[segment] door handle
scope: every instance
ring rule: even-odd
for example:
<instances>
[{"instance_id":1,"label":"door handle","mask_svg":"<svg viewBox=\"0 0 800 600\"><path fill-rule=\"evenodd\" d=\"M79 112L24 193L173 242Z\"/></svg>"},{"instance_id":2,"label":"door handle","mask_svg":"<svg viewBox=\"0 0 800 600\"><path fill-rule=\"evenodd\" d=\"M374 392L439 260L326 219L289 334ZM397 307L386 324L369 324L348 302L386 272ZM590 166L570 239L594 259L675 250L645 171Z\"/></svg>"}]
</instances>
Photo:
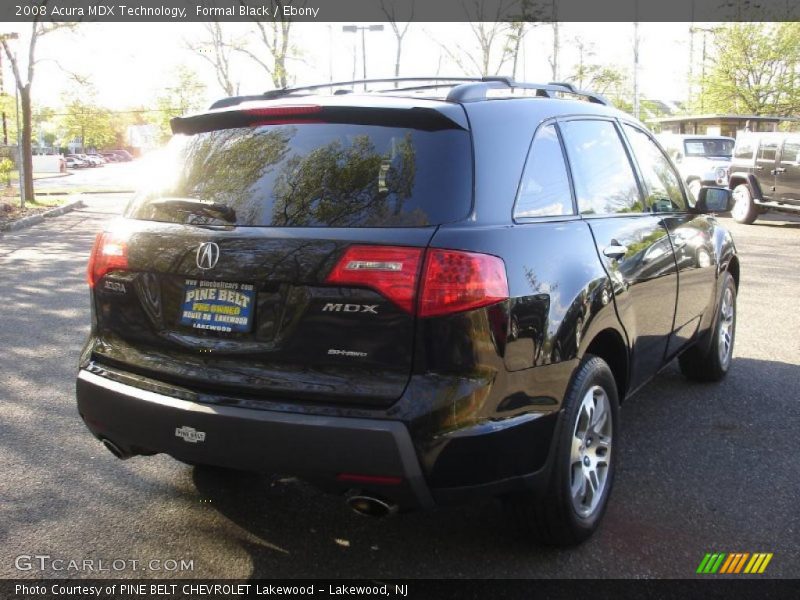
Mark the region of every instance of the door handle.
<instances>
[{"instance_id":1,"label":"door handle","mask_svg":"<svg viewBox=\"0 0 800 600\"><path fill-rule=\"evenodd\" d=\"M627 253L628 249L626 246L620 244L613 239L611 244L603 249L603 254L607 257L614 259L618 259L623 257Z\"/></svg>"}]
</instances>

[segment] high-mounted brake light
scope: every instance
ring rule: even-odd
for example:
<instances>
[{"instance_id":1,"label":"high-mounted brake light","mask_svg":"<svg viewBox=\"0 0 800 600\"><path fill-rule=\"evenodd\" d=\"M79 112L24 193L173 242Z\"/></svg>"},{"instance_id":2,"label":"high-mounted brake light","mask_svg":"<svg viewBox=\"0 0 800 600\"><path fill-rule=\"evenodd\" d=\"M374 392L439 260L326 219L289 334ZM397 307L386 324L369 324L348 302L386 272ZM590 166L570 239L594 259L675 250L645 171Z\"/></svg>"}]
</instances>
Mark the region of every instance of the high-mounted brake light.
<instances>
[{"instance_id":1,"label":"high-mounted brake light","mask_svg":"<svg viewBox=\"0 0 800 600\"><path fill-rule=\"evenodd\" d=\"M317 123L322 121L316 118L309 118L309 116L321 113L323 107L316 105L292 105L290 106L264 107L252 108L241 111L244 114L254 118L250 126L287 124L296 123Z\"/></svg>"},{"instance_id":2,"label":"high-mounted brake light","mask_svg":"<svg viewBox=\"0 0 800 600\"><path fill-rule=\"evenodd\" d=\"M126 242L113 234L106 232L97 234L90 257L87 270L87 279L90 287L93 288L98 281L107 273L114 270L123 270L128 268L128 255Z\"/></svg>"},{"instance_id":3,"label":"high-mounted brake light","mask_svg":"<svg viewBox=\"0 0 800 600\"><path fill-rule=\"evenodd\" d=\"M325 281L330 284L370 288L380 293L408 313L425 317L440 316L484 307L507 299L509 295L505 267L502 259L491 255L451 250L414 248L385 246L364 246L356 245L348 248ZM417 298L418 279L421 275L422 280Z\"/></svg>"},{"instance_id":4,"label":"high-mounted brake light","mask_svg":"<svg viewBox=\"0 0 800 600\"><path fill-rule=\"evenodd\" d=\"M285 106L263 107L249 108L242 111L243 113L262 117L269 117L273 116L278 117L314 114L322 112L322 107L318 105L283 105Z\"/></svg>"},{"instance_id":5,"label":"high-mounted brake light","mask_svg":"<svg viewBox=\"0 0 800 600\"><path fill-rule=\"evenodd\" d=\"M378 292L407 312L413 313L414 309L417 281L423 250L419 248L382 246L353 245L349 247L327 278L326 283L370 288Z\"/></svg>"}]
</instances>

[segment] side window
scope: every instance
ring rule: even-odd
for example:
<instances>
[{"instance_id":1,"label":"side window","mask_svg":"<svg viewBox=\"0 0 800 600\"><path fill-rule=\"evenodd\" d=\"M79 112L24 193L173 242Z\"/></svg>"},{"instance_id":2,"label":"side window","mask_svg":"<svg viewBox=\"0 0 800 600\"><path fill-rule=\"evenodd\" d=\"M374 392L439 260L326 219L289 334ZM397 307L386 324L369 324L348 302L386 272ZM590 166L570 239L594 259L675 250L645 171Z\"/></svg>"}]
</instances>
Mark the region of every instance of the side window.
<instances>
[{"instance_id":1,"label":"side window","mask_svg":"<svg viewBox=\"0 0 800 600\"><path fill-rule=\"evenodd\" d=\"M652 212L671 212L687 210L680 180L668 160L646 133L625 123L624 128L637 160L646 187L646 209Z\"/></svg>"},{"instance_id":2,"label":"side window","mask_svg":"<svg viewBox=\"0 0 800 600\"><path fill-rule=\"evenodd\" d=\"M760 147L759 146L758 159L760 161L764 161L773 162L775 161L778 145L778 141L762 141Z\"/></svg>"},{"instance_id":3,"label":"side window","mask_svg":"<svg viewBox=\"0 0 800 600\"><path fill-rule=\"evenodd\" d=\"M564 157L555 126L547 125L538 131L531 148L523 174L520 188L514 211L514 218L566 215L573 213L571 191Z\"/></svg>"},{"instance_id":4,"label":"side window","mask_svg":"<svg viewBox=\"0 0 800 600\"><path fill-rule=\"evenodd\" d=\"M643 211L643 204L631 164L614 123L601 120L578 120L564 122L561 127L571 167L580 214L611 214Z\"/></svg>"},{"instance_id":5,"label":"side window","mask_svg":"<svg viewBox=\"0 0 800 600\"><path fill-rule=\"evenodd\" d=\"M797 165L800 161L800 139L785 140L781 153L781 162L783 163Z\"/></svg>"}]
</instances>

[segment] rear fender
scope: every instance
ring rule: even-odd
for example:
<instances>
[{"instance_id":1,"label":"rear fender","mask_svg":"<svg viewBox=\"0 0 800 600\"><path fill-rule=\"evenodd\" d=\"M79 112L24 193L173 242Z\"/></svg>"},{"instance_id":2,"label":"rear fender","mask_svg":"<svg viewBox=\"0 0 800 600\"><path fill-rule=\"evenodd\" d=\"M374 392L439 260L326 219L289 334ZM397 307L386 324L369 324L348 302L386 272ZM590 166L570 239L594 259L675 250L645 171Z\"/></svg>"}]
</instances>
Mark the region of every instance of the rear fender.
<instances>
[{"instance_id":1,"label":"rear fender","mask_svg":"<svg viewBox=\"0 0 800 600\"><path fill-rule=\"evenodd\" d=\"M756 176L750 173L744 172L733 172L729 179L729 187L732 191L737 186L742 183L747 184L750 189L752 197L759 200L763 198L762 191L758 180Z\"/></svg>"}]
</instances>

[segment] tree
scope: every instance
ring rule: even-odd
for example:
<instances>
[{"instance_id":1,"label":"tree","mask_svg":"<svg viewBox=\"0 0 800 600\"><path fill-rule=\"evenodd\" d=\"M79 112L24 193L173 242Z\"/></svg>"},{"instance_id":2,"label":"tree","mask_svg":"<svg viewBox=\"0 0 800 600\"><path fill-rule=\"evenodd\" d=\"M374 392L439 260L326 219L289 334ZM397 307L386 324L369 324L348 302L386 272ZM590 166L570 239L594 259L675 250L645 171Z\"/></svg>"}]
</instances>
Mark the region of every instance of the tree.
<instances>
[{"instance_id":1,"label":"tree","mask_svg":"<svg viewBox=\"0 0 800 600\"><path fill-rule=\"evenodd\" d=\"M22 122L22 138L21 161L24 173L22 203L26 199L34 201L34 192L32 166L32 85L35 75L37 42L41 37L59 29L75 27L75 23L42 23L39 16L34 16L31 25L31 30L27 48L27 64L25 68L12 50L7 36L0 36L0 41L3 50L11 66L20 98ZM47 4L47 0L41 2L42 7Z\"/></svg>"},{"instance_id":2,"label":"tree","mask_svg":"<svg viewBox=\"0 0 800 600\"><path fill-rule=\"evenodd\" d=\"M231 56L237 44L225 37L222 25L218 22L203 23L207 36L205 40L193 42L187 40L186 47L196 53L214 68L217 81L225 94L230 97L239 94L239 82L234 79L231 73Z\"/></svg>"},{"instance_id":3,"label":"tree","mask_svg":"<svg viewBox=\"0 0 800 600\"><path fill-rule=\"evenodd\" d=\"M701 93L692 103L694 109L702 105L705 112L785 116L796 115L800 109L800 72L797 67L800 62L800 22L785 22L780 24L740 23L730 24L713 30L713 46L710 66L705 77L700 79Z\"/></svg>"},{"instance_id":4,"label":"tree","mask_svg":"<svg viewBox=\"0 0 800 600\"><path fill-rule=\"evenodd\" d=\"M507 37L511 29L510 23L501 20L508 10L513 2L506 2L499 0L493 6L495 10L492 14L487 14L486 0L474 0L471 9L464 5L464 11L469 21L468 24L478 48L469 49L456 42L453 49L449 44L438 43L445 53L461 70L465 74L469 75L486 76L497 75L512 56L513 48L507 42Z\"/></svg>"},{"instance_id":5,"label":"tree","mask_svg":"<svg viewBox=\"0 0 800 600\"><path fill-rule=\"evenodd\" d=\"M388 9L383 0L380 3L382 11L386 17L396 38L395 77L399 77L402 51L403 40L408 30L411 21L413 21L415 0L411 0L410 7L410 12L408 20L403 27L398 25L394 2Z\"/></svg>"},{"instance_id":6,"label":"tree","mask_svg":"<svg viewBox=\"0 0 800 600\"><path fill-rule=\"evenodd\" d=\"M625 74L616 67L590 62L590 60L595 54L593 46L585 43L582 38L576 37L573 42L578 52L578 61L570 75L569 79L580 89L585 89L605 95L621 96L626 79Z\"/></svg>"},{"instance_id":7,"label":"tree","mask_svg":"<svg viewBox=\"0 0 800 600\"><path fill-rule=\"evenodd\" d=\"M157 118L161 138L166 141L171 135L170 120L174 117L198 110L202 107L205 99L206 86L200 80L196 73L185 66L180 66L171 79L177 83L172 87L167 88L156 98Z\"/></svg>"},{"instance_id":8,"label":"tree","mask_svg":"<svg viewBox=\"0 0 800 600\"><path fill-rule=\"evenodd\" d=\"M235 49L248 57L259 65L269 76L274 88L287 88L290 77L287 68L287 61L290 57L290 37L292 21L283 17L283 7L286 3L285 0L271 0L272 14L277 10L277 16L269 22L263 22L254 17L254 29L250 32L256 36L258 50L252 50L248 42L236 44Z\"/></svg>"},{"instance_id":9,"label":"tree","mask_svg":"<svg viewBox=\"0 0 800 600\"><path fill-rule=\"evenodd\" d=\"M82 148L102 148L116 141L116 134L110 112L96 103L96 92L92 86L82 86L73 91L64 98L64 113L61 118L60 123L66 139L70 140L79 139L81 144Z\"/></svg>"}]
</instances>

